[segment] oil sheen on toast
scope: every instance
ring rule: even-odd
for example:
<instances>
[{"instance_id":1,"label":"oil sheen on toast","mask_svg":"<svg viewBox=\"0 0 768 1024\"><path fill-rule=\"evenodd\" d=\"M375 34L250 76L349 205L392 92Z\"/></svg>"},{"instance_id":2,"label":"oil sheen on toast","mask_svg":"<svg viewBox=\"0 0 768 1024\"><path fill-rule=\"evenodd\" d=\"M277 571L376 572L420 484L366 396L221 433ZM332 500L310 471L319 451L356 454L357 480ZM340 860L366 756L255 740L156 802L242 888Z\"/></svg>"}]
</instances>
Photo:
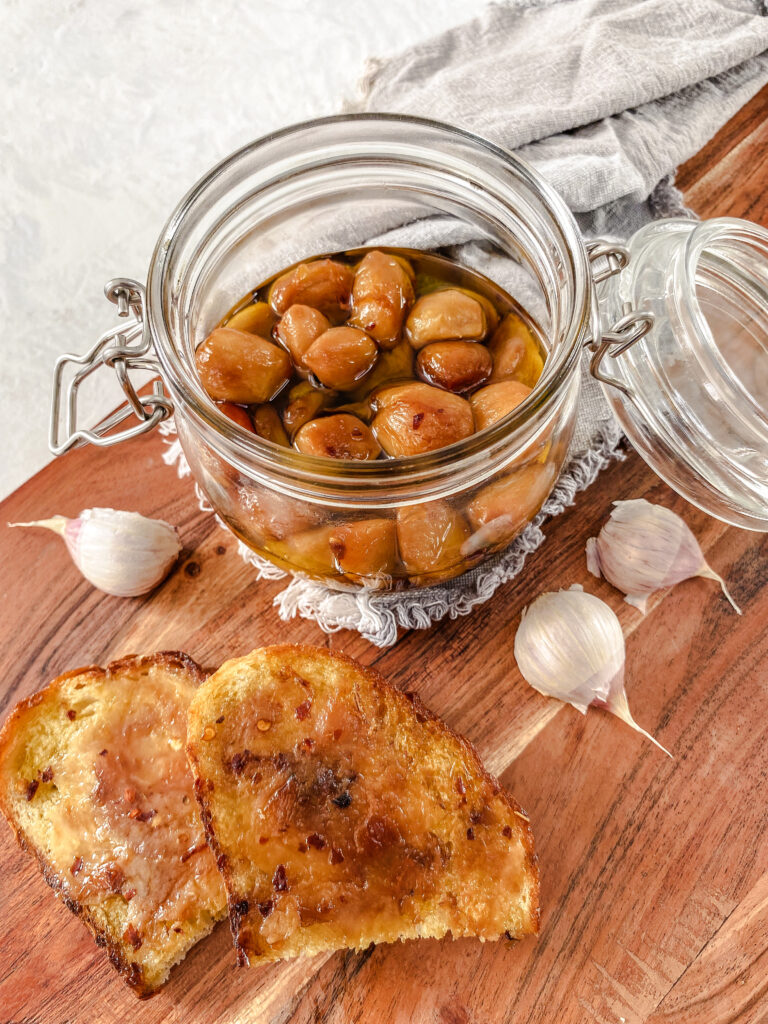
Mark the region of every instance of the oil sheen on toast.
<instances>
[{"instance_id":1,"label":"oil sheen on toast","mask_svg":"<svg viewBox=\"0 0 768 1024\"><path fill-rule=\"evenodd\" d=\"M67 673L16 706L0 733L0 806L22 847L35 855L47 883L84 922L137 995L148 996L165 981L171 968L226 913L224 886L205 840L185 753L188 702L206 675L187 655L167 652L143 657L128 657L104 667L87 667Z\"/></svg>"},{"instance_id":2,"label":"oil sheen on toast","mask_svg":"<svg viewBox=\"0 0 768 1024\"><path fill-rule=\"evenodd\" d=\"M427 710L414 695L403 694L351 659L317 648L285 645L262 649L224 664L197 692L189 709L188 750L206 833L226 882L231 926L240 962L253 964L322 951L418 937L476 936L484 940L536 932L538 925L538 872L528 817L485 771L472 747Z\"/></svg>"}]
</instances>

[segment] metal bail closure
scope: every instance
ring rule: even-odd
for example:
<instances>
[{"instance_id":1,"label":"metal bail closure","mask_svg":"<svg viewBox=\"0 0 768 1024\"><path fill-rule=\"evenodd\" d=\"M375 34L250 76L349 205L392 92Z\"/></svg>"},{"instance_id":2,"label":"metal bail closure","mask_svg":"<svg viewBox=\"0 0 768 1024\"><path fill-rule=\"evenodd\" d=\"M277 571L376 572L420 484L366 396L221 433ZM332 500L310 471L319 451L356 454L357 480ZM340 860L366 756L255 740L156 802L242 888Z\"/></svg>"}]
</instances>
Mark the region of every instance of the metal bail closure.
<instances>
[{"instance_id":1,"label":"metal bail closure","mask_svg":"<svg viewBox=\"0 0 768 1024\"><path fill-rule=\"evenodd\" d=\"M622 308L623 316L613 324L611 330L602 333L600 339L586 341L585 346L593 353L590 363L590 372L595 379L618 390L631 400L634 396L630 388L614 377L607 375L601 368L602 359L608 354L611 358L619 356L648 334L654 323L654 315L650 312L635 312L629 303L624 303ZM588 243L586 249L593 268L593 281L598 284L621 272L629 264L630 254L627 247L600 239Z\"/></svg>"},{"instance_id":2,"label":"metal bail closure","mask_svg":"<svg viewBox=\"0 0 768 1024\"><path fill-rule=\"evenodd\" d=\"M49 449L57 456L88 443L101 447L107 447L149 431L172 413L173 407L160 379L154 381L152 394L140 397L129 375L129 370L137 369L159 374L160 369L155 359L149 355L152 345L150 333L144 319L145 289L139 282L131 279L115 279L105 286L105 296L118 307L118 316L132 318L124 327L108 329L90 350L83 355L63 354L55 364L49 438ZM94 429L79 428L77 421L77 394L81 383L102 365L113 368L127 401ZM110 435L109 430L132 415L140 422ZM63 378L69 364L79 367L68 381Z\"/></svg>"}]
</instances>

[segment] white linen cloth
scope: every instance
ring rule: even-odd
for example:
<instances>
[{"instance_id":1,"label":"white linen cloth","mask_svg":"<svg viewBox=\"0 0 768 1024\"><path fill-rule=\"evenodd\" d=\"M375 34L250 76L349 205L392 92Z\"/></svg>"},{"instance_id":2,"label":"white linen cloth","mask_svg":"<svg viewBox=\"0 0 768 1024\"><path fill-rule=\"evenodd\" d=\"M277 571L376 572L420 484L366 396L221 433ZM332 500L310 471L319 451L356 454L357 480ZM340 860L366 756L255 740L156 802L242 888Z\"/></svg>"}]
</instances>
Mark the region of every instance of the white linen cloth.
<instances>
[{"instance_id":1,"label":"white linen cloth","mask_svg":"<svg viewBox=\"0 0 768 1024\"><path fill-rule=\"evenodd\" d=\"M387 60L370 62L358 98L346 109L419 115L455 124L517 152L555 186L573 210L585 235L625 237L654 217L687 215L671 179L677 165L698 151L717 130L768 81L768 15L758 0L638 0L514 0L490 7L482 16ZM544 541L543 522L562 511L615 455L621 434L598 387L583 367L579 421L566 468L539 515L507 551L456 580L424 590L389 594L337 592L301 577L292 578L274 601L283 619L298 615L315 619L324 630L355 629L377 646L395 644L398 628L426 628L443 617L465 615L521 570L526 557ZM432 218L370 238L372 244L456 245L456 255L519 295L508 276L513 270L449 218ZM242 545L241 553L259 575L274 578L284 574ZM179 444L171 439L165 458L188 473Z\"/></svg>"}]
</instances>

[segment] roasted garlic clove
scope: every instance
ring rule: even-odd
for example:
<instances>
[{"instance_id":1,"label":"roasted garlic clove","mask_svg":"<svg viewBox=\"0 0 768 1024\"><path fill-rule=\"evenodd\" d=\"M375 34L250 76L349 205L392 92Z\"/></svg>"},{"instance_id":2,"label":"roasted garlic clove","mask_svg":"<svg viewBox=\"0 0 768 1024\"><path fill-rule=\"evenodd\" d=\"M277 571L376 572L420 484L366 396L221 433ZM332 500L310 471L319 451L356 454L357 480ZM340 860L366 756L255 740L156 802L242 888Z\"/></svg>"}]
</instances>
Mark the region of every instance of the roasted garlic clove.
<instances>
[{"instance_id":1,"label":"roasted garlic clove","mask_svg":"<svg viewBox=\"0 0 768 1024\"><path fill-rule=\"evenodd\" d=\"M222 402L218 404L218 409L231 420L244 429L251 433L255 433L254 426L248 411L243 407L230 402Z\"/></svg>"},{"instance_id":2,"label":"roasted garlic clove","mask_svg":"<svg viewBox=\"0 0 768 1024\"><path fill-rule=\"evenodd\" d=\"M490 377L493 367L492 358L485 346L473 342L449 341L432 343L419 350L416 363L418 375L427 383L451 392L461 394L478 387Z\"/></svg>"},{"instance_id":3,"label":"roasted garlic clove","mask_svg":"<svg viewBox=\"0 0 768 1024\"><path fill-rule=\"evenodd\" d=\"M378 351L376 344L365 332L353 327L342 326L327 330L316 339L304 353L303 364L324 386L343 391L351 388L372 369L377 359Z\"/></svg>"},{"instance_id":4,"label":"roasted garlic clove","mask_svg":"<svg viewBox=\"0 0 768 1024\"><path fill-rule=\"evenodd\" d=\"M270 544L269 550L278 556L290 569L321 577L336 575L337 570L330 544L334 531L334 527L323 526L318 528L297 533L286 538L283 542Z\"/></svg>"},{"instance_id":5,"label":"roasted garlic clove","mask_svg":"<svg viewBox=\"0 0 768 1024\"><path fill-rule=\"evenodd\" d=\"M331 327L330 322L326 316L318 310L308 305L294 304L286 312L276 325L274 329L274 336L289 352L296 366L304 367L303 358L309 348L316 339Z\"/></svg>"},{"instance_id":6,"label":"roasted garlic clove","mask_svg":"<svg viewBox=\"0 0 768 1024\"><path fill-rule=\"evenodd\" d=\"M286 447L290 446L290 442L281 420L275 408L269 404L263 404L256 407L252 413L253 429L257 435L274 443Z\"/></svg>"},{"instance_id":7,"label":"roasted garlic clove","mask_svg":"<svg viewBox=\"0 0 768 1024\"><path fill-rule=\"evenodd\" d=\"M352 522L335 527L332 531L329 543L338 570L357 582L363 577L368 586L374 586L377 576L384 583L390 579L395 570L397 562L397 544L396 527L394 519L374 518Z\"/></svg>"},{"instance_id":8,"label":"roasted garlic clove","mask_svg":"<svg viewBox=\"0 0 768 1024\"><path fill-rule=\"evenodd\" d=\"M392 348L399 340L407 311L414 301L412 278L399 260L389 254L378 251L370 251L363 259L356 270L352 292L352 314L348 323L365 331L384 348Z\"/></svg>"},{"instance_id":9,"label":"roasted garlic clove","mask_svg":"<svg viewBox=\"0 0 768 1024\"><path fill-rule=\"evenodd\" d=\"M238 488L237 497L238 513L255 531L259 536L282 540L319 524L323 518L323 511L321 507L277 492L269 488L253 484L243 484Z\"/></svg>"},{"instance_id":10,"label":"roasted garlic clove","mask_svg":"<svg viewBox=\"0 0 768 1024\"><path fill-rule=\"evenodd\" d=\"M336 396L334 392L317 390L308 381L302 381L292 387L288 393L288 402L282 413L282 420L289 437L293 437L298 430L307 422L317 416Z\"/></svg>"},{"instance_id":11,"label":"roasted garlic clove","mask_svg":"<svg viewBox=\"0 0 768 1024\"><path fill-rule=\"evenodd\" d=\"M424 295L416 301L406 321L406 336L413 348L417 350L432 342L454 340L480 340L485 336L487 329L486 315L482 304L475 298L458 289L447 289Z\"/></svg>"},{"instance_id":12,"label":"roasted garlic clove","mask_svg":"<svg viewBox=\"0 0 768 1024\"><path fill-rule=\"evenodd\" d=\"M482 430L506 416L526 399L531 392L531 388L515 380L507 380L487 385L473 394L469 400L473 412L476 430Z\"/></svg>"},{"instance_id":13,"label":"roasted garlic clove","mask_svg":"<svg viewBox=\"0 0 768 1024\"><path fill-rule=\"evenodd\" d=\"M471 531L463 516L445 501L434 501L427 504L400 507L397 514L397 534L400 557L407 572L417 584L433 583L460 574L466 567L461 550Z\"/></svg>"},{"instance_id":14,"label":"roasted garlic clove","mask_svg":"<svg viewBox=\"0 0 768 1024\"><path fill-rule=\"evenodd\" d=\"M273 284L269 293L269 302L273 310L281 316L295 303L311 306L321 311L335 321L346 316L349 305L354 275L350 267L330 259L321 259L300 265L280 276Z\"/></svg>"},{"instance_id":15,"label":"roasted garlic clove","mask_svg":"<svg viewBox=\"0 0 768 1024\"><path fill-rule=\"evenodd\" d=\"M515 379L532 388L541 376L543 362L537 342L532 332L523 319L516 314L508 314L501 322L495 331L488 346L494 362L491 382Z\"/></svg>"},{"instance_id":16,"label":"roasted garlic clove","mask_svg":"<svg viewBox=\"0 0 768 1024\"><path fill-rule=\"evenodd\" d=\"M294 446L301 452L305 454L337 459L368 460L376 459L380 453L381 449L369 427L355 416L347 413L338 413L309 421L300 428L294 437Z\"/></svg>"},{"instance_id":17,"label":"roasted garlic clove","mask_svg":"<svg viewBox=\"0 0 768 1024\"><path fill-rule=\"evenodd\" d=\"M479 302L483 307L486 317L486 334L495 330L499 322L499 314L493 302L486 296L470 289L459 287L458 290Z\"/></svg>"},{"instance_id":18,"label":"roasted garlic clove","mask_svg":"<svg viewBox=\"0 0 768 1024\"><path fill-rule=\"evenodd\" d=\"M470 404L463 398L422 383L410 383L384 389L376 398L377 411L372 426L376 439L387 454L399 457L415 455L437 450L470 436L475 431Z\"/></svg>"},{"instance_id":19,"label":"roasted garlic clove","mask_svg":"<svg viewBox=\"0 0 768 1024\"><path fill-rule=\"evenodd\" d=\"M412 380L415 354L409 343L403 340L392 349L380 352L376 364L371 372L362 379L349 393L349 397L354 401L363 401L381 385L391 385L400 381Z\"/></svg>"},{"instance_id":20,"label":"roasted garlic clove","mask_svg":"<svg viewBox=\"0 0 768 1024\"><path fill-rule=\"evenodd\" d=\"M470 502L467 509L470 522L475 532L464 545L462 551L465 556L470 556L486 548L509 542L532 520L543 504L555 481L556 473L554 466L550 464L532 463L484 487Z\"/></svg>"},{"instance_id":21,"label":"roasted garlic clove","mask_svg":"<svg viewBox=\"0 0 768 1024\"><path fill-rule=\"evenodd\" d=\"M261 337L238 330L225 327L215 329L197 350L195 357L198 373L204 389L213 399L241 404L257 404L267 402L273 399L290 378L293 368L290 358L286 352Z\"/></svg>"},{"instance_id":22,"label":"roasted garlic clove","mask_svg":"<svg viewBox=\"0 0 768 1024\"><path fill-rule=\"evenodd\" d=\"M276 317L267 302L255 302L243 308L228 319L224 325L231 329L235 329L258 335L264 338L269 338L276 322Z\"/></svg>"}]
</instances>

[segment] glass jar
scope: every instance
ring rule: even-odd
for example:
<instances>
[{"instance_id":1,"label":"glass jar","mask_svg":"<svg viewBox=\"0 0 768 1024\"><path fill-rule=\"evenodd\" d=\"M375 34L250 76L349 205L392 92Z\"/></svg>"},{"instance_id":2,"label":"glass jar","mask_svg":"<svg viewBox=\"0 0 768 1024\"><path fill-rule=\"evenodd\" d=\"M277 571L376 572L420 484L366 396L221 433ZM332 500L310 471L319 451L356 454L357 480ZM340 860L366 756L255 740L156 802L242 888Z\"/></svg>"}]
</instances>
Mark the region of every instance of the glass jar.
<instances>
[{"instance_id":1,"label":"glass jar","mask_svg":"<svg viewBox=\"0 0 768 1024\"><path fill-rule=\"evenodd\" d=\"M603 284L602 307L606 322L612 322L626 309L643 309L654 314L654 328L642 342L613 357L608 353L603 367L617 385L605 388L612 407L632 443L658 475L692 503L730 524L756 530L768 530L768 231L746 221L722 218L701 223L680 218L648 224L629 240L630 263L624 272Z\"/></svg>"},{"instance_id":2,"label":"glass jar","mask_svg":"<svg viewBox=\"0 0 768 1024\"><path fill-rule=\"evenodd\" d=\"M84 358L62 357L56 369L50 446L57 455L80 443L112 444L152 426L173 411L179 438L193 473L223 521L256 552L281 566L341 588L423 586L457 575L507 546L541 508L565 461L577 414L582 347L592 347L594 375L608 380L601 362L634 364L653 317L631 310L623 293L617 301L619 321L602 335L595 284L623 269L630 254L620 246L584 242L565 203L531 168L500 148L454 127L398 116L356 114L297 126L252 143L217 166L188 193L165 227L153 255L146 292L136 281L111 282L107 293L134 322L125 330L107 333ZM194 368L194 350L243 293L281 269L303 258L374 244L427 248L464 242L479 238L486 258L513 270L548 351L542 376L530 396L503 420L459 443L425 455L365 463L305 456L250 434L226 417L203 391ZM94 432L77 428L76 391L81 380L104 362L115 368L129 401ZM138 396L127 372L135 366L160 372L151 395ZM72 358L82 367L66 390L63 377ZM111 428L133 413L141 422L114 435ZM66 438L58 438L63 401ZM634 345L630 359L618 354Z\"/></svg>"}]
</instances>

